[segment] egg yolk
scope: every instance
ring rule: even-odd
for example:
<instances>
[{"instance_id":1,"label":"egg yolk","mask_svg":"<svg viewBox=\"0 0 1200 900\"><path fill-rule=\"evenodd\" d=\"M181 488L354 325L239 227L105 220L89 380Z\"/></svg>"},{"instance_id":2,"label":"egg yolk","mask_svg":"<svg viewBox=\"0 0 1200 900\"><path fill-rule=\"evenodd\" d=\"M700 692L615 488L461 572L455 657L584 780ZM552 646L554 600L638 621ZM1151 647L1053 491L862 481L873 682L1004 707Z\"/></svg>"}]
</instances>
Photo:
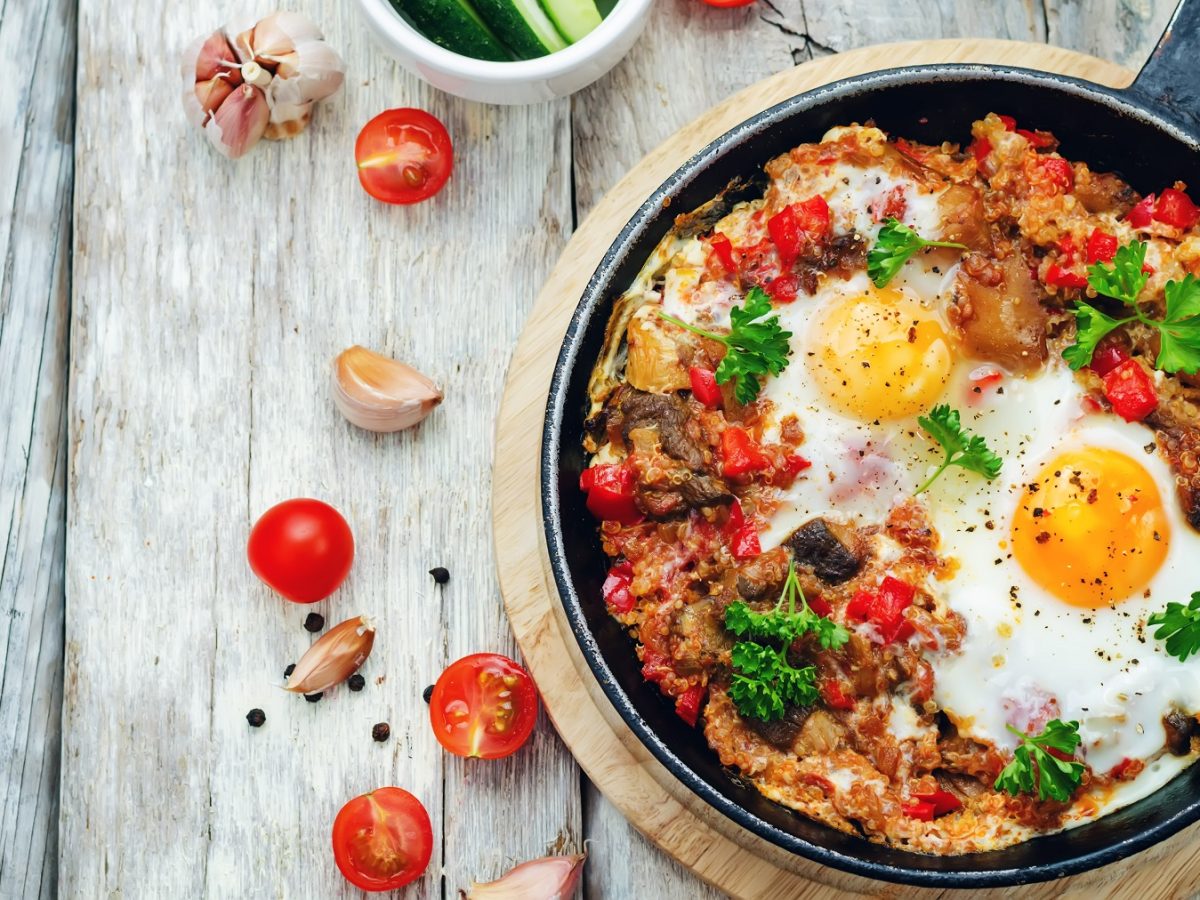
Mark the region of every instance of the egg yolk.
<instances>
[{"instance_id":1,"label":"egg yolk","mask_svg":"<svg viewBox=\"0 0 1200 900\"><path fill-rule=\"evenodd\" d=\"M1096 608L1121 602L1142 591L1162 565L1168 551L1169 525L1159 491L1150 473L1131 457L1113 450L1093 447L1061 454L1042 469L1024 493L1013 519L1012 538L1014 556L1028 575L1042 587L1060 599L1077 606Z\"/></svg>"},{"instance_id":2,"label":"egg yolk","mask_svg":"<svg viewBox=\"0 0 1200 900\"><path fill-rule=\"evenodd\" d=\"M881 290L858 296L846 297L829 305L814 324L812 345L808 348L807 362L811 376L835 409L863 421L896 420L928 410L942 394L952 368L951 344L937 319L917 301L895 290Z\"/></svg>"}]
</instances>

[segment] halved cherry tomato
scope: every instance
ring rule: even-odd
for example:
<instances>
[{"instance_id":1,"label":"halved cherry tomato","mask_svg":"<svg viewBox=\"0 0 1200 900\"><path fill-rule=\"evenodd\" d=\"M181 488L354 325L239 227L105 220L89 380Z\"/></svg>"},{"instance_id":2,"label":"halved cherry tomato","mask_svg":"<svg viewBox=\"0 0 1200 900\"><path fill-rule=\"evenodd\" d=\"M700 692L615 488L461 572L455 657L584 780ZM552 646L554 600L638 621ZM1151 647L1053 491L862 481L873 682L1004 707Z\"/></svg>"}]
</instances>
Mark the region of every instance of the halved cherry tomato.
<instances>
[{"instance_id":1,"label":"halved cherry tomato","mask_svg":"<svg viewBox=\"0 0 1200 900\"><path fill-rule=\"evenodd\" d=\"M430 114L418 109L400 108L385 111L368 122L359 134L354 148L359 177L363 187L373 198L390 204L411 204L425 200L439 192L450 177L453 166L453 149L450 137L442 123Z\"/></svg>"},{"instance_id":2,"label":"halved cherry tomato","mask_svg":"<svg viewBox=\"0 0 1200 900\"><path fill-rule=\"evenodd\" d=\"M445 749L459 756L487 759L499 759L515 753L529 738L536 722L538 706L536 689L529 674L513 661L499 654L481 653L465 657L450 665L437 680L430 699L430 717L435 736Z\"/></svg>"},{"instance_id":3,"label":"halved cherry tomato","mask_svg":"<svg viewBox=\"0 0 1200 900\"><path fill-rule=\"evenodd\" d=\"M422 803L409 792L397 787L384 787L349 800L338 813L333 824L332 839L335 862L345 878L359 889L375 892L390 891L407 885L423 874L431 859L433 844L431 821Z\"/></svg>"},{"instance_id":4,"label":"halved cherry tomato","mask_svg":"<svg viewBox=\"0 0 1200 900\"><path fill-rule=\"evenodd\" d=\"M338 588L350 570L354 555L354 537L344 518L331 506L319 500L302 498L285 501L271 508L261 516L251 531L247 547L248 561L255 574L278 594L295 603L314 603L327 597Z\"/></svg>"}]
</instances>

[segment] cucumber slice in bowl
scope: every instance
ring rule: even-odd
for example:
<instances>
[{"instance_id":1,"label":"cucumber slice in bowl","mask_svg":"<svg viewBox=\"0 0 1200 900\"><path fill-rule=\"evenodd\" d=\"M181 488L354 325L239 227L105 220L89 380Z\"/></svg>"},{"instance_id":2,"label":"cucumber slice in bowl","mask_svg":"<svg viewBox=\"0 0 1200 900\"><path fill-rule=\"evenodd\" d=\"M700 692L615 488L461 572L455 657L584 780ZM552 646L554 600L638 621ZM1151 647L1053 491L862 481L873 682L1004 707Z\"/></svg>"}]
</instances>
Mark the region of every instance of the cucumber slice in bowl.
<instances>
[{"instance_id":1,"label":"cucumber slice in bowl","mask_svg":"<svg viewBox=\"0 0 1200 900\"><path fill-rule=\"evenodd\" d=\"M475 7L484 20L517 55L523 58L536 58L564 49L567 44L537 0L474 0Z\"/></svg>"},{"instance_id":2,"label":"cucumber slice in bowl","mask_svg":"<svg viewBox=\"0 0 1200 900\"><path fill-rule=\"evenodd\" d=\"M594 0L541 0L543 6L560 33L571 43L578 41L600 25L602 18Z\"/></svg>"},{"instance_id":3,"label":"cucumber slice in bowl","mask_svg":"<svg viewBox=\"0 0 1200 900\"><path fill-rule=\"evenodd\" d=\"M468 0L389 0L395 9L426 38L452 52L482 60L495 61L512 61L513 55L482 19Z\"/></svg>"}]
</instances>

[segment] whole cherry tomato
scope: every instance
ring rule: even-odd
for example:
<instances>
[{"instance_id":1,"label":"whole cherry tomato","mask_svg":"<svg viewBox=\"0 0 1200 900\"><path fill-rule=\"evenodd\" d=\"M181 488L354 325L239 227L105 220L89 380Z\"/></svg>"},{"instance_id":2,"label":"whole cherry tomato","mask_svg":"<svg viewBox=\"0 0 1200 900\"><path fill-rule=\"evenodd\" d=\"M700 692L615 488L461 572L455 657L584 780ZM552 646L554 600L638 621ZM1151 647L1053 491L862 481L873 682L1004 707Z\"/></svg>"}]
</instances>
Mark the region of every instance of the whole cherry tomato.
<instances>
[{"instance_id":1,"label":"whole cherry tomato","mask_svg":"<svg viewBox=\"0 0 1200 900\"><path fill-rule=\"evenodd\" d=\"M422 109L400 108L385 111L368 122L357 137L355 152L359 178L364 189L375 199L392 204L413 204L427 199L440 191L450 176L453 166L453 149L450 136L440 121Z\"/></svg>"},{"instance_id":2,"label":"whole cherry tomato","mask_svg":"<svg viewBox=\"0 0 1200 900\"><path fill-rule=\"evenodd\" d=\"M505 757L515 752L528 740L536 721L538 705L536 689L531 678L525 670L508 658L498 654L482 653L465 657L450 665L436 681L430 700L431 723L436 737L445 749L459 756L492 759Z\"/></svg>"},{"instance_id":3,"label":"whole cherry tomato","mask_svg":"<svg viewBox=\"0 0 1200 900\"><path fill-rule=\"evenodd\" d=\"M433 840L430 817L421 802L409 792L397 787L384 787L349 800L337 814L331 831L335 862L345 878L361 890L377 892L394 890L415 881L426 870L432 854Z\"/></svg>"},{"instance_id":4,"label":"whole cherry tomato","mask_svg":"<svg viewBox=\"0 0 1200 900\"><path fill-rule=\"evenodd\" d=\"M332 507L322 501L311 499L293 499L278 504L262 515L251 531L247 547L248 560L253 572L267 585L290 601L298 603L312 603L326 598L338 588L350 570L354 555L353 535L344 518Z\"/></svg>"}]
</instances>

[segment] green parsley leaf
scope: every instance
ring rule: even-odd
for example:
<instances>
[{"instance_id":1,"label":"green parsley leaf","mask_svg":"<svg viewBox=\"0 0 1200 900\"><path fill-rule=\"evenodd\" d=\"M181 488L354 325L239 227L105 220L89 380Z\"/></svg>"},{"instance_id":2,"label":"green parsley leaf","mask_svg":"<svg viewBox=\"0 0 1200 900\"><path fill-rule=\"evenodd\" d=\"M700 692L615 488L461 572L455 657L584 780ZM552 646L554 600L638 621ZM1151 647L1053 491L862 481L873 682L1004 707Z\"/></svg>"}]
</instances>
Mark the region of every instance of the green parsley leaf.
<instances>
[{"instance_id":1,"label":"green parsley leaf","mask_svg":"<svg viewBox=\"0 0 1200 900\"><path fill-rule=\"evenodd\" d=\"M1083 763L1073 759L1063 760L1047 751L1052 750L1073 756L1081 741L1078 731L1079 723L1075 721L1065 722L1055 719L1050 721L1040 735L1030 736L1009 725L1008 730L1020 738L1022 743L1015 750L1013 759L1001 772L994 784L995 790L1003 790L1014 796L1020 793L1033 793L1035 788L1039 800L1053 799L1062 802L1067 802L1081 782L1085 767Z\"/></svg>"},{"instance_id":2,"label":"green parsley leaf","mask_svg":"<svg viewBox=\"0 0 1200 900\"><path fill-rule=\"evenodd\" d=\"M778 315L773 314L769 296L761 288L755 287L747 295L741 307L736 306L730 311L731 327L729 334L718 334L697 328L663 312L657 312L660 317L701 336L723 343L728 350L715 372L716 383L723 384L736 379L735 396L738 402L746 406L753 402L761 391L761 377L780 374L789 364L791 333L780 327Z\"/></svg>"},{"instance_id":3,"label":"green parsley leaf","mask_svg":"<svg viewBox=\"0 0 1200 900\"><path fill-rule=\"evenodd\" d=\"M990 480L999 476L1004 460L989 449L984 438L970 434L961 427L959 412L943 404L933 408L928 416L918 417L918 423L945 451L945 459L939 467L915 492L919 494L927 490L948 467L957 466L982 475Z\"/></svg>"},{"instance_id":4,"label":"green parsley leaf","mask_svg":"<svg viewBox=\"0 0 1200 900\"><path fill-rule=\"evenodd\" d=\"M900 270L907 261L920 250L927 247L940 247L968 250L965 244L955 242L933 241L922 238L916 231L893 218L889 218L885 222L878 236L876 243L868 253L868 274L877 287L885 287Z\"/></svg>"},{"instance_id":5,"label":"green parsley leaf","mask_svg":"<svg viewBox=\"0 0 1200 900\"><path fill-rule=\"evenodd\" d=\"M1200 591L1192 594L1191 602L1186 606L1177 602L1168 603L1165 611L1152 614L1147 618L1147 626L1159 626L1153 636L1159 640L1165 640L1166 652L1184 662L1192 654L1200 653Z\"/></svg>"},{"instance_id":6,"label":"green parsley leaf","mask_svg":"<svg viewBox=\"0 0 1200 900\"><path fill-rule=\"evenodd\" d=\"M1066 348L1062 355L1071 369L1077 371L1090 364L1098 343L1108 334L1128 320L1117 320L1100 311L1086 302L1078 301L1075 311L1076 319L1076 343Z\"/></svg>"},{"instance_id":7,"label":"green parsley leaf","mask_svg":"<svg viewBox=\"0 0 1200 900\"><path fill-rule=\"evenodd\" d=\"M737 636L749 639L735 644L730 655L734 670L729 692L740 714L770 722L782 718L788 705L811 706L818 698L815 669L810 666L795 669L788 661L787 652L795 640L803 634L814 633L823 649L838 649L848 641L850 635L842 625L817 614L808 606L792 562L780 597L774 609L765 613L755 612L743 601L736 601L726 608L725 627Z\"/></svg>"},{"instance_id":8,"label":"green parsley leaf","mask_svg":"<svg viewBox=\"0 0 1200 900\"><path fill-rule=\"evenodd\" d=\"M1182 372L1193 374L1200 370L1200 283L1189 273L1182 282L1171 281L1165 286L1166 318L1159 328L1161 336L1160 352L1156 362L1157 368L1170 372Z\"/></svg>"},{"instance_id":9,"label":"green parsley leaf","mask_svg":"<svg viewBox=\"0 0 1200 900\"><path fill-rule=\"evenodd\" d=\"M1144 270L1148 244L1136 241L1118 248L1111 264L1095 263L1088 268L1088 283L1098 294L1120 300L1127 305L1136 306L1138 298L1149 280L1149 276Z\"/></svg>"}]
</instances>

